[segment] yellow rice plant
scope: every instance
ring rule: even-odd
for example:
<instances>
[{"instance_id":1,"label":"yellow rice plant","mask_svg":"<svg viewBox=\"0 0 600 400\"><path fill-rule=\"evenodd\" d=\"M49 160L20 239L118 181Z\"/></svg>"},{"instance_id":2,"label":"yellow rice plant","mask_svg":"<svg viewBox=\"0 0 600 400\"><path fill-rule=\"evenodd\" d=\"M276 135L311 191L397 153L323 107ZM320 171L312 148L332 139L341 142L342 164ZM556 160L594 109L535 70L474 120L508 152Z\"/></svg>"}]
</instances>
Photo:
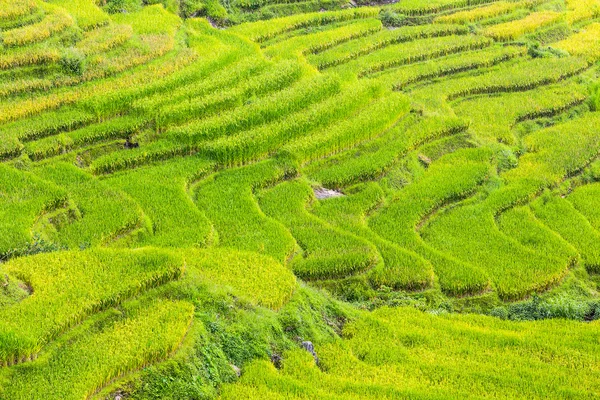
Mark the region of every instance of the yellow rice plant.
<instances>
[{"instance_id":1,"label":"yellow rice plant","mask_svg":"<svg viewBox=\"0 0 600 400\"><path fill-rule=\"evenodd\" d=\"M522 19L496 25L487 28L484 32L485 35L500 41L504 41L513 40L523 35L534 31L540 28L554 23L563 18L563 14L558 12L547 11L533 13Z\"/></svg>"},{"instance_id":2,"label":"yellow rice plant","mask_svg":"<svg viewBox=\"0 0 600 400\"><path fill-rule=\"evenodd\" d=\"M566 16L567 21L571 24L585 20L591 19L600 16L600 0L566 0L567 9Z\"/></svg>"},{"instance_id":3,"label":"yellow rice plant","mask_svg":"<svg viewBox=\"0 0 600 400\"><path fill-rule=\"evenodd\" d=\"M600 23L595 23L590 25L589 25L582 31L564 40L554 44L553 47L566 51L573 55L586 57L589 62L594 62L600 59Z\"/></svg>"},{"instance_id":4,"label":"yellow rice plant","mask_svg":"<svg viewBox=\"0 0 600 400\"><path fill-rule=\"evenodd\" d=\"M54 34L60 32L69 27L73 26L75 22L69 13L61 9L57 8L52 10L43 20L38 23L6 31L1 36L3 44L8 47L17 46L40 42L48 38Z\"/></svg>"},{"instance_id":5,"label":"yellow rice plant","mask_svg":"<svg viewBox=\"0 0 600 400\"><path fill-rule=\"evenodd\" d=\"M470 23L508 13L520 7L521 3L502 1L500 1L486 6L469 10L457 12L449 15L445 15L435 18L434 23Z\"/></svg>"},{"instance_id":6,"label":"yellow rice plant","mask_svg":"<svg viewBox=\"0 0 600 400\"><path fill-rule=\"evenodd\" d=\"M60 52L56 49L37 48L35 49L16 49L13 51L2 54L0 54L0 70L4 70L22 66L33 65L48 64L56 62L60 59Z\"/></svg>"},{"instance_id":7,"label":"yellow rice plant","mask_svg":"<svg viewBox=\"0 0 600 400\"><path fill-rule=\"evenodd\" d=\"M85 33L83 39L76 44L76 48L80 49L85 55L95 54L108 51L119 46L129 40L133 35L133 30L130 25L116 24L112 24L101 28L95 29Z\"/></svg>"},{"instance_id":8,"label":"yellow rice plant","mask_svg":"<svg viewBox=\"0 0 600 400\"><path fill-rule=\"evenodd\" d=\"M33 0L0 0L0 20L6 20L18 18L34 12L37 8L36 2Z\"/></svg>"}]
</instances>

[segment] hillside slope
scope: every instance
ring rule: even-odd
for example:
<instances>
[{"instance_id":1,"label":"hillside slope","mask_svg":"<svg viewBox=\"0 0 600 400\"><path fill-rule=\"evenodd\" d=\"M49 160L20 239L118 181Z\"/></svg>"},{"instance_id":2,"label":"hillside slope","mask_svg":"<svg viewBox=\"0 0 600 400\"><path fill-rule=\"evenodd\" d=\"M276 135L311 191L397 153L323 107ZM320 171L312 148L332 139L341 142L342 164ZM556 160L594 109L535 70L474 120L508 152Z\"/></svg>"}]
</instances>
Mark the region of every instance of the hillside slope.
<instances>
[{"instance_id":1,"label":"hillside slope","mask_svg":"<svg viewBox=\"0 0 600 400\"><path fill-rule=\"evenodd\" d=\"M600 1L593 0L404 0L382 4L332 0L136 1L0 0L0 399L162 398L362 399L367 398L595 398L599 395L600 301L600 220L598 195L600 176ZM318 360L301 347L313 342Z\"/></svg>"}]
</instances>

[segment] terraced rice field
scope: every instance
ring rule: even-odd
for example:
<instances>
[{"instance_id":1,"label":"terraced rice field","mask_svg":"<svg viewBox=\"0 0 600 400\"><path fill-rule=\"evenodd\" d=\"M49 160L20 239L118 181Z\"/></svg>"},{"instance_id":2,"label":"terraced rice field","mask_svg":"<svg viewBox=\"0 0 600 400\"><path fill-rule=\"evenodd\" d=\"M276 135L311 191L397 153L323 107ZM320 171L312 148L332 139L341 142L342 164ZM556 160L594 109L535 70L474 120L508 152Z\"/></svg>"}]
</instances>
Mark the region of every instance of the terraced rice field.
<instances>
[{"instance_id":1,"label":"terraced rice field","mask_svg":"<svg viewBox=\"0 0 600 400\"><path fill-rule=\"evenodd\" d=\"M380 3L340 0L0 0L0 399L524 399L600 399L600 4L599 0L402 0Z\"/></svg>"}]
</instances>

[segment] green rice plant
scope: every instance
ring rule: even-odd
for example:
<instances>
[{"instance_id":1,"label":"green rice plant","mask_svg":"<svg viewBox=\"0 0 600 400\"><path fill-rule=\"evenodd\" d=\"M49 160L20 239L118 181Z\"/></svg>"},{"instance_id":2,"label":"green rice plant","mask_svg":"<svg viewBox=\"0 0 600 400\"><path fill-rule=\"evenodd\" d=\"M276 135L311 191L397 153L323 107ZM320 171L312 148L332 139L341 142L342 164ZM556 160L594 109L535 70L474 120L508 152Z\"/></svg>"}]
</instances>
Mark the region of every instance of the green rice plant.
<instances>
[{"instance_id":1,"label":"green rice plant","mask_svg":"<svg viewBox=\"0 0 600 400\"><path fill-rule=\"evenodd\" d=\"M480 49L490 46L492 43L490 39L473 35L465 36L461 36L449 35L451 36L438 37L408 42L389 46L339 66L330 70L331 73L355 75L359 77L375 73L391 68L437 58L466 51Z\"/></svg>"},{"instance_id":2,"label":"green rice plant","mask_svg":"<svg viewBox=\"0 0 600 400\"><path fill-rule=\"evenodd\" d=\"M227 91L218 91L209 95L191 99L187 102L162 107L156 117L156 122L161 127L182 122L189 119L190 114L197 118L240 106L254 96L260 96L283 89L301 78L306 72L302 67L296 63L284 61L267 70L263 73L249 79L233 90Z\"/></svg>"},{"instance_id":3,"label":"green rice plant","mask_svg":"<svg viewBox=\"0 0 600 400\"><path fill-rule=\"evenodd\" d=\"M375 99L383 95L381 88L376 85L359 83L348 85L338 94L305 109L291 114L280 120L227 137L220 138L199 147L198 151L224 165L238 165L247 163L275 152L288 142L303 135L308 136L313 132L326 127L341 119L354 114L360 107L365 106Z\"/></svg>"},{"instance_id":4,"label":"green rice plant","mask_svg":"<svg viewBox=\"0 0 600 400\"><path fill-rule=\"evenodd\" d=\"M477 95L527 91L543 86L560 82L587 69L589 65L584 59L572 57L565 58L538 58L511 63L501 64L475 76L465 76L444 80L421 88L412 92L413 100L431 111L448 110L447 101L455 100L460 98Z\"/></svg>"},{"instance_id":5,"label":"green rice plant","mask_svg":"<svg viewBox=\"0 0 600 400\"><path fill-rule=\"evenodd\" d=\"M586 166L598 154L597 147L600 142L600 132L597 127L598 116L592 113L583 117L536 132L525 138L526 154L519 159L519 166L503 174L504 185L488 194L484 201L455 208L431 221L422 233L431 245L460 259L470 261L488 271L500 296L505 299L518 299L536 291L541 291L559 282L572 264L552 253L538 253L526 248L512 238L500 233L494 218L503 211L530 200L545 188L558 184L568 176Z\"/></svg>"},{"instance_id":6,"label":"green rice plant","mask_svg":"<svg viewBox=\"0 0 600 400\"><path fill-rule=\"evenodd\" d=\"M481 140L492 142L498 141L509 144L516 143L517 139L512 129L517 123L537 118L553 116L580 104L586 100L587 96L583 87L577 84L570 83L563 85L553 85L524 92L508 93L492 97L478 97L463 100L453 105L453 109L457 115L470 121L470 127L475 136Z\"/></svg>"},{"instance_id":7,"label":"green rice plant","mask_svg":"<svg viewBox=\"0 0 600 400\"><path fill-rule=\"evenodd\" d=\"M494 38L495 40L502 41L514 40L525 34L533 32L540 28L557 23L565 17L562 13L550 11L541 11L532 13L522 19L491 26L484 30L484 35Z\"/></svg>"},{"instance_id":8,"label":"green rice plant","mask_svg":"<svg viewBox=\"0 0 600 400\"><path fill-rule=\"evenodd\" d=\"M341 278L365 271L377 264L380 258L376 248L369 242L354 235L334 227L309 213L306 209L314 198L312 188L300 181L283 182L271 189L261 192L258 197L261 210L267 215L277 220L288 228L302 249L302 255L295 256L290 263L295 274L304 279L312 280L337 278Z\"/></svg>"},{"instance_id":9,"label":"green rice plant","mask_svg":"<svg viewBox=\"0 0 600 400\"><path fill-rule=\"evenodd\" d=\"M438 117L434 116L418 121L414 118L406 118L393 128L389 130L380 137L337 155L330 156L325 159L317 161L307 166L305 173L327 187L339 188L363 181L378 179L395 164L399 158L423 144L433 140L463 132L469 127L462 119L447 117Z\"/></svg>"},{"instance_id":10,"label":"green rice plant","mask_svg":"<svg viewBox=\"0 0 600 400\"><path fill-rule=\"evenodd\" d=\"M284 124L272 121L281 118L290 125L287 132L290 136L294 128L300 134L303 124L321 123L312 114L307 118L297 118L302 114L302 109L311 106L313 113L326 114L333 118L336 112L350 112L341 108L357 107L352 103L355 97L348 97L336 108L332 109L333 97L329 102L310 105L339 92L340 81L333 77L317 77L302 80L288 88L256 100L248 105L207 118L169 129L165 133L163 138L137 149L127 152L113 153L95 160L90 167L95 174L107 173L139 166L153 161L162 160L199 151L204 154L212 155L213 149L219 149L221 143L238 144L240 140L235 140L237 132L249 129L248 134L265 132L268 136L279 135L278 140L283 140L283 132L279 132L272 126L280 126ZM224 137L215 144L208 141ZM365 91L357 91L357 95L364 95ZM254 128L253 127L264 123L264 127ZM234 154L229 152L225 155L229 158ZM343 95L339 94L336 98L338 102ZM223 136L228 133L234 140ZM295 113L287 117L293 110Z\"/></svg>"},{"instance_id":11,"label":"green rice plant","mask_svg":"<svg viewBox=\"0 0 600 400\"><path fill-rule=\"evenodd\" d=\"M167 11L162 4L156 4L143 7L140 11L134 12L113 14L111 18L115 23L130 25L136 34L166 34L172 36L176 33L182 23L181 19L177 16Z\"/></svg>"},{"instance_id":12,"label":"green rice plant","mask_svg":"<svg viewBox=\"0 0 600 400\"><path fill-rule=\"evenodd\" d=\"M163 60L152 67L154 79L148 80L148 73L142 69L134 76L128 77L114 82L106 87L93 88L104 92L102 96L95 92L82 102L81 106L99 115L111 115L129 110L132 103L139 98L160 94L165 94L198 80L203 80L209 75L238 59L242 59L249 54L255 54L256 48L248 49L243 46L234 46L235 42L231 44L227 42L232 38L226 35L215 37L204 33L207 23L200 20L191 20L186 23L190 43L196 50L189 53L181 60L174 59L174 65L170 66ZM206 55L198 59L197 52Z\"/></svg>"},{"instance_id":13,"label":"green rice plant","mask_svg":"<svg viewBox=\"0 0 600 400\"><path fill-rule=\"evenodd\" d=\"M40 42L74 25L75 22L69 13L58 7L52 7L45 5L48 9L48 14L43 20L38 23L6 31L0 34L1 43L7 47L23 46L29 44Z\"/></svg>"},{"instance_id":14,"label":"green rice plant","mask_svg":"<svg viewBox=\"0 0 600 400\"><path fill-rule=\"evenodd\" d=\"M293 37L276 43L268 47L264 50L266 55L273 57L299 57L314 53L318 53L342 43L350 41L354 39L367 36L371 34L382 30L382 25L380 20L372 18L354 21L348 24L335 28L311 34Z\"/></svg>"},{"instance_id":15,"label":"green rice plant","mask_svg":"<svg viewBox=\"0 0 600 400\"><path fill-rule=\"evenodd\" d=\"M297 15L265 21L260 21L241 24L230 29L230 31L245 36L254 41L259 42L263 42L276 36L286 32L305 27L325 25L330 23L360 19L377 17L380 9L373 7L363 7L359 8L337 11L319 12Z\"/></svg>"},{"instance_id":16,"label":"green rice plant","mask_svg":"<svg viewBox=\"0 0 600 400\"><path fill-rule=\"evenodd\" d=\"M22 143L14 136L8 136L6 137L2 137L2 141L0 143L0 160L8 159L16 157L21 154L24 147Z\"/></svg>"},{"instance_id":17,"label":"green rice plant","mask_svg":"<svg viewBox=\"0 0 600 400\"><path fill-rule=\"evenodd\" d=\"M206 74L244 53L257 51L255 48L234 35L222 34L215 38L205 34L206 26L210 27L207 21L195 20L186 23L188 38L191 48L177 48L161 57L147 62L143 68L137 68L112 78L80 86L77 91L58 91L36 96L35 102L30 99L19 99L0 103L0 123L10 121L77 102L84 108L99 116L116 114L128 110L132 99L160 91L167 91L183 80ZM48 54L42 53L42 60L17 59L18 62L41 62ZM198 60L197 52L210 55ZM196 70L186 70L185 68L193 65L198 66ZM148 35L151 40L158 35ZM232 49L231 41L237 45ZM0 69L2 69L2 60L0 56ZM174 45L172 38L170 42Z\"/></svg>"},{"instance_id":18,"label":"green rice plant","mask_svg":"<svg viewBox=\"0 0 600 400\"><path fill-rule=\"evenodd\" d=\"M561 237L537 219L529 207L525 206L511 209L501 214L497 218L498 226L502 233L516 240L526 247L528 247L539 253L553 255L558 258L563 258L568 263L576 264L579 258L579 254L576 249Z\"/></svg>"},{"instance_id":19,"label":"green rice plant","mask_svg":"<svg viewBox=\"0 0 600 400\"><path fill-rule=\"evenodd\" d=\"M281 148L281 153L303 164L309 161L340 152L366 140L372 139L389 129L400 119L408 114L410 110L410 103L407 97L399 93L394 93L376 100L361 110L355 115L330 128L323 129L314 133L289 142Z\"/></svg>"},{"instance_id":20,"label":"green rice plant","mask_svg":"<svg viewBox=\"0 0 600 400\"><path fill-rule=\"evenodd\" d=\"M7 373L9 380L0 390L0 396L16 399L52 399L61 400L86 398L92 396L115 379L143 368L149 364L165 360L177 350L187 334L194 315L194 306L190 303L182 301L157 300L143 305L128 304L119 310L115 309L105 313L78 327L70 334L68 339L53 347L52 351L35 361L10 368Z\"/></svg>"},{"instance_id":21,"label":"green rice plant","mask_svg":"<svg viewBox=\"0 0 600 400\"><path fill-rule=\"evenodd\" d=\"M64 86L73 86L88 81L96 80L121 73L161 56L172 49L174 45L173 39L165 35L142 35L119 47L102 54L97 54L86 58L83 52L75 48L69 48L64 51L59 62L62 73L46 78L33 78L18 80L4 86L0 91L0 96L13 96L20 93L47 90Z\"/></svg>"},{"instance_id":22,"label":"green rice plant","mask_svg":"<svg viewBox=\"0 0 600 400\"><path fill-rule=\"evenodd\" d=\"M108 24L108 25L88 31L84 34L83 39L76 43L76 48L80 50L87 56L105 52L120 46L133 37L133 30L130 25L116 24Z\"/></svg>"},{"instance_id":23,"label":"green rice plant","mask_svg":"<svg viewBox=\"0 0 600 400\"><path fill-rule=\"evenodd\" d=\"M316 346L319 362L318 366L310 354L302 349L294 349L284 354L282 368L278 369L267 360L256 360L246 367L240 381L224 385L221 394L222 400L247 399L295 399L315 398L332 400L353 399L475 399L493 396L516 398L520 397L562 399L570 396L578 398L593 398L598 387L597 376L589 373L589 368L595 364L594 345L596 321L590 326L573 321L555 320L517 322L479 315L451 314L437 315L420 311L410 307L382 308L370 313L365 313L344 327L344 341ZM544 374L539 371L542 364L547 369Z\"/></svg>"},{"instance_id":24,"label":"green rice plant","mask_svg":"<svg viewBox=\"0 0 600 400\"><path fill-rule=\"evenodd\" d=\"M238 61L223 66L220 70L201 77L196 81L178 86L167 92L161 91L138 99L133 102L132 107L137 111L146 114L156 113L158 109L167 106L176 106L183 103L191 102L193 98L209 95L217 91L231 90L246 83L248 79L254 78L258 75L266 74L268 69L273 67L261 59L246 57Z\"/></svg>"},{"instance_id":25,"label":"green rice plant","mask_svg":"<svg viewBox=\"0 0 600 400\"><path fill-rule=\"evenodd\" d=\"M122 190L137 202L151 223L152 229L151 235L139 238L135 244L165 247L189 247L196 246L201 247L209 245L213 238L212 225L203 212L198 209L187 191L189 185L209 172L213 167L212 163L197 157L178 158L161 165L149 167L110 176L104 181L108 186Z\"/></svg>"},{"instance_id":26,"label":"green rice plant","mask_svg":"<svg viewBox=\"0 0 600 400\"><path fill-rule=\"evenodd\" d=\"M573 205L590 223L596 230L600 230L600 213L596 204L600 188L599 183L591 183L593 184L584 185L576 188L569 195L567 198Z\"/></svg>"},{"instance_id":27,"label":"green rice plant","mask_svg":"<svg viewBox=\"0 0 600 400\"><path fill-rule=\"evenodd\" d=\"M486 19L509 13L524 5L524 4L518 2L498 1L485 6L441 16L435 18L434 23L474 23Z\"/></svg>"},{"instance_id":28,"label":"green rice plant","mask_svg":"<svg viewBox=\"0 0 600 400\"><path fill-rule=\"evenodd\" d=\"M108 15L97 6L93 0L51 0L51 3L61 7L74 17L79 27L86 31L109 24L110 19Z\"/></svg>"},{"instance_id":29,"label":"green rice plant","mask_svg":"<svg viewBox=\"0 0 600 400\"><path fill-rule=\"evenodd\" d=\"M454 295L473 294L488 289L489 279L484 270L475 265L471 265L469 260L460 260L435 250L424 241L419 232L422 225L440 208L449 203L458 201L473 192L490 175L487 161L491 155L488 149L475 149L461 150L443 157L431 164L421 179L399 191L387 204L372 215L368 221L369 227L381 237L402 247L415 252L424 258L430 261L443 291Z\"/></svg>"},{"instance_id":30,"label":"green rice plant","mask_svg":"<svg viewBox=\"0 0 600 400\"><path fill-rule=\"evenodd\" d=\"M395 30L382 30L374 34L343 43L325 51L321 51L316 54L308 56L308 60L322 70L327 68L346 63L350 61L369 54L385 47L396 44L413 41L420 39L456 35L467 34L468 30L464 27L457 25L443 25L406 26Z\"/></svg>"},{"instance_id":31,"label":"green rice plant","mask_svg":"<svg viewBox=\"0 0 600 400\"><path fill-rule=\"evenodd\" d=\"M94 116L84 111L73 108L57 111L44 113L39 115L0 126L0 138L5 139L5 138L14 137L24 141L38 140L50 135L56 134L62 131L67 131L75 129L85 124L92 122Z\"/></svg>"},{"instance_id":32,"label":"green rice plant","mask_svg":"<svg viewBox=\"0 0 600 400\"><path fill-rule=\"evenodd\" d=\"M401 90L410 85L422 83L425 81L445 76L457 74L468 71L492 67L496 65L525 55L527 51L525 47L508 46L502 47L498 47L494 46L480 50L471 51L437 59L435 63L427 61L408 65L384 71L379 74L370 75L369 78L376 79L386 86L390 86L397 90Z\"/></svg>"},{"instance_id":33,"label":"green rice plant","mask_svg":"<svg viewBox=\"0 0 600 400\"><path fill-rule=\"evenodd\" d=\"M45 235L53 242L69 249L75 249L109 243L116 238L138 228L149 229L139 206L130 198L123 193L92 177L74 165L61 162L41 165L35 172L40 177L66 189L76 205L79 212L74 216L74 220L69 223L56 226L49 224L45 228Z\"/></svg>"},{"instance_id":34,"label":"green rice plant","mask_svg":"<svg viewBox=\"0 0 600 400\"><path fill-rule=\"evenodd\" d=\"M597 245L600 238L600 233L590 225L590 222L574 207L572 203L558 196L554 196L548 193L531 203L531 208L536 217L548 227L559 234L561 237L575 247L580 255L583 266L589 271L594 273L600 271L600 250Z\"/></svg>"},{"instance_id":35,"label":"green rice plant","mask_svg":"<svg viewBox=\"0 0 600 400\"><path fill-rule=\"evenodd\" d=\"M591 63L595 62L600 59L600 23L594 23L585 27L584 30L556 43L551 46L565 51L572 55L585 57ZM600 7L598 11L600 14ZM598 8L600 5L598 2Z\"/></svg>"},{"instance_id":36,"label":"green rice plant","mask_svg":"<svg viewBox=\"0 0 600 400\"><path fill-rule=\"evenodd\" d=\"M369 273L369 280L374 287L378 288L383 286L395 289L418 290L430 287L433 283L434 274L430 263L415 253L402 248L382 238L367 227L367 214L384 201L382 189L376 183L369 183L359 189L353 187L353 193L345 196L331 198L315 202L311 210L313 214L336 227L367 240L375 246L381 255L381 261Z\"/></svg>"},{"instance_id":37,"label":"green rice plant","mask_svg":"<svg viewBox=\"0 0 600 400\"><path fill-rule=\"evenodd\" d=\"M249 299L252 304L278 310L288 302L296 288L296 279L293 273L288 269L271 257L251 252L244 252L227 248L199 250L186 250L184 257L188 268L187 273L194 279L200 279L215 285L231 288L234 295Z\"/></svg>"},{"instance_id":38,"label":"green rice plant","mask_svg":"<svg viewBox=\"0 0 600 400\"><path fill-rule=\"evenodd\" d=\"M96 124L89 125L83 128L60 134L51 136L27 143L25 147L25 152L33 160L38 160L63 154L77 148L103 141L120 138L127 138L139 130L147 122L143 118L123 116Z\"/></svg>"},{"instance_id":39,"label":"green rice plant","mask_svg":"<svg viewBox=\"0 0 600 400\"><path fill-rule=\"evenodd\" d=\"M431 14L435 14L450 10L483 4L492 3L497 0L407 0L392 4L389 8L395 11L405 13L403 14L414 16L419 16Z\"/></svg>"},{"instance_id":40,"label":"green rice plant","mask_svg":"<svg viewBox=\"0 0 600 400\"><path fill-rule=\"evenodd\" d=\"M297 14L306 13L323 12L331 10L337 10L345 8L348 8L349 4L348 0L305 0L303 1L299 1L287 3L271 4L265 6L255 11L248 13L249 19L266 19L284 17Z\"/></svg>"},{"instance_id":41,"label":"green rice plant","mask_svg":"<svg viewBox=\"0 0 600 400\"><path fill-rule=\"evenodd\" d=\"M67 193L55 185L40 179L28 172L21 171L0 163L0 261L10 256L19 255L33 241L31 230L36 220L41 214L55 209L63 205L67 200Z\"/></svg>"},{"instance_id":42,"label":"green rice plant","mask_svg":"<svg viewBox=\"0 0 600 400\"><path fill-rule=\"evenodd\" d=\"M336 77L319 75L301 80L289 87L262 98L257 99L250 104L207 118L167 130L164 136L170 140L188 146L192 148L202 142L215 139L226 135L230 136L240 131L248 129L283 118L293 112L299 112L303 109L339 93L341 89L341 83Z\"/></svg>"},{"instance_id":43,"label":"green rice plant","mask_svg":"<svg viewBox=\"0 0 600 400\"><path fill-rule=\"evenodd\" d=\"M132 169L159 161L166 160L179 156L190 155L191 149L168 140L156 140L142 147L134 148L127 151L115 151L99 157L94 160L89 167L91 173L95 175L109 174L128 169Z\"/></svg>"},{"instance_id":44,"label":"green rice plant","mask_svg":"<svg viewBox=\"0 0 600 400\"><path fill-rule=\"evenodd\" d=\"M3 272L16 277L27 283L34 295L29 296L13 306L0 309L2 317L0 324L0 361L4 365L11 365L35 358L40 351L56 336L94 313L119 304L126 298L140 293L145 289L163 284L179 276L183 268L183 262L181 258L169 253L154 249L130 250L116 250L95 249L87 251L63 252L43 254L15 259L1 266Z\"/></svg>"},{"instance_id":45,"label":"green rice plant","mask_svg":"<svg viewBox=\"0 0 600 400\"><path fill-rule=\"evenodd\" d=\"M195 202L199 209L203 210L207 218L212 222L219 240L219 246L223 247L256 252L268 255L281 263L285 263L295 250L295 240L282 224L266 216L259 207L253 193L260 188L274 183L284 178L286 171L273 161L267 161L241 168L224 171L199 182L194 188Z\"/></svg>"}]
</instances>

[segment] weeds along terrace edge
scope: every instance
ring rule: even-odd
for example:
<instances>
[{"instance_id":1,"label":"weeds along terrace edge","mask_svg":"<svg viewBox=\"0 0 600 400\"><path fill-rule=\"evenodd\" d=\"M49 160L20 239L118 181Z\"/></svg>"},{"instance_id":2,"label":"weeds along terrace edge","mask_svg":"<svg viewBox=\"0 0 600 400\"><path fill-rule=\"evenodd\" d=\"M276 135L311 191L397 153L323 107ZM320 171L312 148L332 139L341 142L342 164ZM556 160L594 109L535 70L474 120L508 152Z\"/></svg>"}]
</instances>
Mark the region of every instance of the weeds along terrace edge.
<instances>
[{"instance_id":1,"label":"weeds along terrace edge","mask_svg":"<svg viewBox=\"0 0 600 400\"><path fill-rule=\"evenodd\" d=\"M596 210L600 136L598 61L600 4L596 1L544 1L406 0L391 4L350 7L339 1L158 2L151 5L131 2L0 0L0 257L0 398L108 398L129 394L136 398L294 398L301 396L319 398L474 398L484 395L592 398L599 385L593 371L597 325L564 320L597 320L600 223ZM303 339L315 343L319 362L298 346ZM338 190L334 197L319 200L314 191L322 187ZM549 319L516 324L515 319ZM482 389L465 393L468 384ZM540 373L540 362L552 371Z\"/></svg>"}]
</instances>

